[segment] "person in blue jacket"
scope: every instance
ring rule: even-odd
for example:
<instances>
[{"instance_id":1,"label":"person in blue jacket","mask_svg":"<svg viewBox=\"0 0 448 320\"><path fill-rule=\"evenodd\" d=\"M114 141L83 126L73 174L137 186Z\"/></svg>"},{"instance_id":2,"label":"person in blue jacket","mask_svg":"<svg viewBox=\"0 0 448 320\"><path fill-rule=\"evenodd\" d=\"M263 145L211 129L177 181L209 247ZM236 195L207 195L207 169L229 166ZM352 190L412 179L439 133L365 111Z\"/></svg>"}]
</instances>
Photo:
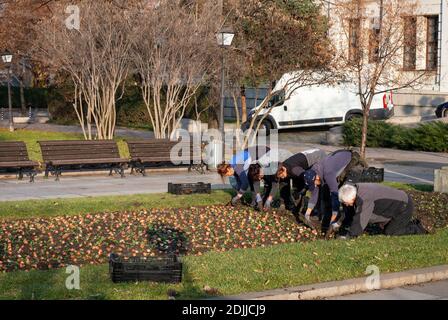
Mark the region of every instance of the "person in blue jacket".
<instances>
[{"instance_id":1,"label":"person in blue jacket","mask_svg":"<svg viewBox=\"0 0 448 320\"><path fill-rule=\"evenodd\" d=\"M235 206L240 203L244 193L250 189L252 193L252 204L256 203L255 201L254 188L253 184L249 181L248 172L249 167L253 161L255 161L269 151L269 147L254 147L242 150L233 155L229 162L229 163L224 162L217 167L218 174L223 178L228 176L233 188L237 191L237 195L231 199L231 204Z\"/></svg>"}]
</instances>

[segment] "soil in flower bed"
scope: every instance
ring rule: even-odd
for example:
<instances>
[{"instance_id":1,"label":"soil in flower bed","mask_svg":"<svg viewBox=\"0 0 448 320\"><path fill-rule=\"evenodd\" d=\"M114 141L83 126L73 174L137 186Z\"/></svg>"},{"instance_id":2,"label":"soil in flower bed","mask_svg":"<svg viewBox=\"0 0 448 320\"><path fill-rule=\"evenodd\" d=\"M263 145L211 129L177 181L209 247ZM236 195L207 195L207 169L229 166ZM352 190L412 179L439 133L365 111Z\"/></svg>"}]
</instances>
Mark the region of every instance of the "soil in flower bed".
<instances>
[{"instance_id":1,"label":"soil in flower bed","mask_svg":"<svg viewBox=\"0 0 448 320\"><path fill-rule=\"evenodd\" d=\"M238 248L247 248L310 240L317 238L317 233L297 224L290 213L273 211L268 213L260 213L247 208L236 208L221 206L212 206L186 209L171 209L163 210L155 209L148 211L107 213L91 215L0 221L0 271L59 268L71 264L78 265L107 263L110 252L125 256L153 256L169 252L176 252L184 254L201 254L208 250L223 251Z\"/></svg>"},{"instance_id":2,"label":"soil in flower bed","mask_svg":"<svg viewBox=\"0 0 448 320\"><path fill-rule=\"evenodd\" d=\"M57 268L72 264L77 265L108 263L109 254L113 252L123 256L154 256L171 252L186 254L201 254L209 250L224 251L239 248L248 248L319 239L316 231L312 231L303 225L298 225L292 214L285 211L257 212L245 207L237 208L222 206L210 206L185 209L156 209L131 212L117 212L101 214L13 220L0 220L0 272L4 271ZM448 226L448 194L411 191L416 210L415 216L421 220L426 228L431 231Z\"/></svg>"},{"instance_id":3,"label":"soil in flower bed","mask_svg":"<svg viewBox=\"0 0 448 320\"><path fill-rule=\"evenodd\" d=\"M428 231L433 232L437 229L448 227L448 194L431 192L408 191L412 198L414 202L415 212L415 217L421 220L423 224Z\"/></svg>"}]
</instances>

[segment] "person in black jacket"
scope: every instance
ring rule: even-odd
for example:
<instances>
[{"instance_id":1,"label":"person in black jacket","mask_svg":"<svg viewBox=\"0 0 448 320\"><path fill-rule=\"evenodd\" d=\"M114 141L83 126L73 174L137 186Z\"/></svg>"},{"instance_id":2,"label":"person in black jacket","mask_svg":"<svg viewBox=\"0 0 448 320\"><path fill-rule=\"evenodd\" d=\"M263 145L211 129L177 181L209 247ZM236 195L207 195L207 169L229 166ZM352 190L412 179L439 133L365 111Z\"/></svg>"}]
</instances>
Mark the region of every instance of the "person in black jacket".
<instances>
[{"instance_id":1,"label":"person in black jacket","mask_svg":"<svg viewBox=\"0 0 448 320\"><path fill-rule=\"evenodd\" d=\"M280 189L281 197L284 201L286 209L290 209L295 205L291 198L289 184L289 180L284 181L276 177L276 173L280 162L292 157L292 153L287 150L275 148L271 150L257 160L256 163L251 164L248 171L248 177L250 182L254 187L256 198L255 209L260 210L270 210L272 202L278 191ZM261 181L263 181L264 187L264 192L262 196L261 192Z\"/></svg>"},{"instance_id":2,"label":"person in black jacket","mask_svg":"<svg viewBox=\"0 0 448 320\"><path fill-rule=\"evenodd\" d=\"M408 194L403 191L379 184L369 183L360 183L356 184L346 184L341 187L339 191L339 200L347 206L353 206L355 211L355 215L346 235L342 237L356 237L362 234L368 224L378 224L383 227L384 234L392 236L419 234L424 234L426 231L419 221L411 221L413 215L414 207L412 199Z\"/></svg>"},{"instance_id":3,"label":"person in black jacket","mask_svg":"<svg viewBox=\"0 0 448 320\"><path fill-rule=\"evenodd\" d=\"M305 150L305 151L298 153L285 160L284 162L280 164L276 175L278 180L286 182L288 189L284 191L285 196L289 192L290 194L290 187L291 183L298 193L303 193L306 186L304 179L304 175L305 171L309 169L314 165L328 156L325 151L316 148L316 149ZM295 211L300 208L295 207L292 211Z\"/></svg>"}]
</instances>

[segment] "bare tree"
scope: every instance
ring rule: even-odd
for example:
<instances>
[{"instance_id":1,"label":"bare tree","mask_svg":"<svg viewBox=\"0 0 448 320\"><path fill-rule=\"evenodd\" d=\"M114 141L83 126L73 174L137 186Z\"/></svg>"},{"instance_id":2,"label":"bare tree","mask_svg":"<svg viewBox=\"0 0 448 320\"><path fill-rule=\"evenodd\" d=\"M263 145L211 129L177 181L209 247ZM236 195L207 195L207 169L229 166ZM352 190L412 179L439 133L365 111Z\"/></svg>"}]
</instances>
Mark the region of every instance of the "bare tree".
<instances>
[{"instance_id":1,"label":"bare tree","mask_svg":"<svg viewBox=\"0 0 448 320\"><path fill-rule=\"evenodd\" d=\"M19 83L20 100L22 116L26 114L26 99L24 91L26 74L33 71L32 59L31 58L33 51L33 42L36 36L34 26L40 21L48 16L49 12L44 0L5 0L0 3L0 17L2 21L2 27L0 30L0 47L8 50L12 52L14 56L12 69L13 75Z\"/></svg>"},{"instance_id":2,"label":"bare tree","mask_svg":"<svg viewBox=\"0 0 448 320\"><path fill-rule=\"evenodd\" d=\"M283 100L287 100L294 91L307 86L327 83L333 80L332 62L333 54L331 45L326 35L328 25L326 19L321 13L321 7L312 1L278 0L229 0L231 9L227 18L236 31L235 42L229 57L227 76L232 83L232 87L239 88L245 85L259 86L266 83L270 85L267 96L261 105L252 116L246 126L253 135L246 135L239 143L239 148L246 148L251 142L272 109L277 106L279 102L272 102L271 98L280 91L288 92ZM277 92L273 92L272 83L287 73L291 73L289 79L283 83ZM233 95L235 102L242 97L240 90L233 90ZM240 118L238 113L237 124L240 127Z\"/></svg>"},{"instance_id":3,"label":"bare tree","mask_svg":"<svg viewBox=\"0 0 448 320\"><path fill-rule=\"evenodd\" d=\"M136 27L141 32L141 36L135 43L133 54L135 58L136 70L140 76L142 95L148 111L156 138L164 138L169 137L179 124L187 107L191 102L198 90L215 70L216 44L215 34L219 27L220 20L218 15L217 6L214 1L203 1L198 9L197 3L177 0L159 1L156 7L148 7L142 11Z\"/></svg>"},{"instance_id":4,"label":"bare tree","mask_svg":"<svg viewBox=\"0 0 448 320\"><path fill-rule=\"evenodd\" d=\"M124 7L117 5L117 1L80 1L75 4L79 7L80 19L80 29L68 28L66 23L67 15L65 11L68 5L73 5L73 2L59 1L51 5L52 16L39 24L36 28L38 35L38 48L42 54L41 60L47 59L53 70L67 73L73 81L75 90L73 104L86 139L113 139L116 121L116 100L121 98L123 91L123 83L128 73L130 65L130 52L134 38L132 33L134 29L133 24L139 11L132 4Z\"/></svg>"},{"instance_id":5,"label":"bare tree","mask_svg":"<svg viewBox=\"0 0 448 320\"><path fill-rule=\"evenodd\" d=\"M333 40L340 39L336 44L338 48L338 69L343 72L346 81L355 84L355 92L359 97L363 112L363 118L361 148L361 155L365 158L369 113L374 96L405 88L417 88L425 82L429 74L426 70L422 71L417 71L414 64L412 70L406 70L404 63L407 51L412 50L412 60L416 60L419 53L416 48L421 40L416 34L416 29L406 27L409 20L416 18L418 7L418 2L411 0L381 0L380 3L363 0L346 0L337 2L334 12L335 21L333 31Z\"/></svg>"}]
</instances>

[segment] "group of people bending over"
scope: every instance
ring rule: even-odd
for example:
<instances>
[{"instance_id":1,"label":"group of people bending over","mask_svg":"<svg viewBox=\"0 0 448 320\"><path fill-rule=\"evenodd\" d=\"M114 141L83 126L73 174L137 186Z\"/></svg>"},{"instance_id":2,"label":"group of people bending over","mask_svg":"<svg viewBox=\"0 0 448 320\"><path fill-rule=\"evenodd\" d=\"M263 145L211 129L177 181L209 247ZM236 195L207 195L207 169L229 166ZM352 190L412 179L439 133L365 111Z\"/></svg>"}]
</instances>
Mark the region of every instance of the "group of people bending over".
<instances>
[{"instance_id":1,"label":"group of people bending over","mask_svg":"<svg viewBox=\"0 0 448 320\"><path fill-rule=\"evenodd\" d=\"M282 149L271 150L266 147L257 146L238 152L227 162L218 165L218 172L223 178L228 177L237 194L231 199L231 204L235 206L241 202L245 193L251 190L252 198L251 206L257 210L269 211L278 192L285 208L311 227L321 229L323 233L334 232L342 239L360 236L369 225L374 225L386 235L424 234L426 231L418 219L413 219L414 206L411 197L405 192L381 184L371 183L361 183L357 179L368 165L355 150L339 150L329 154L319 149L313 149L294 154ZM262 192L261 181L264 187Z\"/></svg>"}]
</instances>

